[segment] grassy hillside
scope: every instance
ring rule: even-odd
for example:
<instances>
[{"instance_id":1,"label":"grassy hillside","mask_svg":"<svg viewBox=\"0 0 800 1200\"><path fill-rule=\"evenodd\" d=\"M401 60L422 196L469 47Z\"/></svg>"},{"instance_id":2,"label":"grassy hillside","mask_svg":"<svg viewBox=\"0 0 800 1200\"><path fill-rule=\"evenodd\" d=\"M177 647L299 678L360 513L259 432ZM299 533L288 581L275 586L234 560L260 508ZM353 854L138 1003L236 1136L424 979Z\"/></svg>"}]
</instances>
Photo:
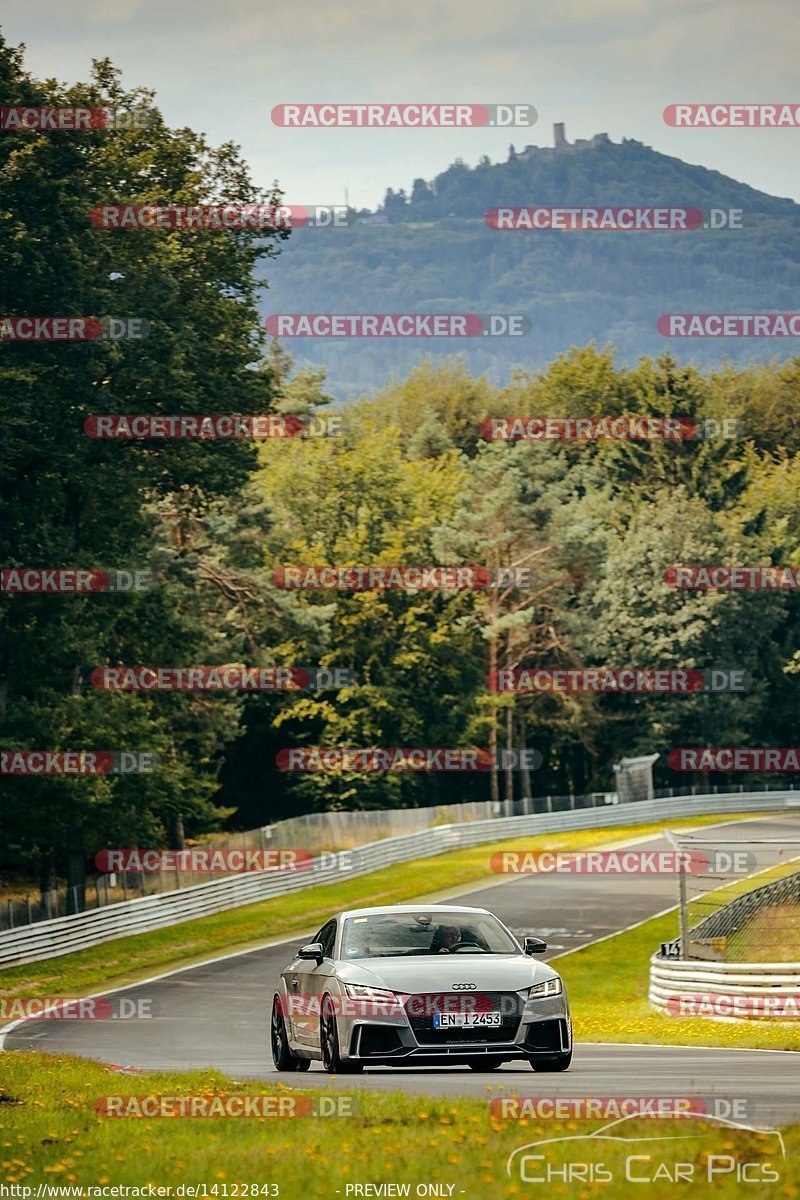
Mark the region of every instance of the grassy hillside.
<instances>
[{"instance_id":1,"label":"grassy hillside","mask_svg":"<svg viewBox=\"0 0 800 1200\"><path fill-rule=\"evenodd\" d=\"M404 374L427 353L442 354L462 350L471 369L502 383L514 367L540 368L560 351L592 341L617 346L626 362L663 350L666 341L656 330L657 317L670 311L792 311L800 281L800 207L790 200L769 196L723 175L659 153L633 140L576 150L534 150L502 164L454 164L429 184L417 180L409 198L390 192L384 205L391 225L362 224L335 230L297 230L266 272L271 286L262 303L263 312L520 312L531 318L532 330L525 338L446 340L288 339L298 360L327 366L332 392L341 397L382 385L392 373ZM701 229L684 232L498 232L486 226L484 213L497 206L675 205L742 210L741 229ZM732 359L786 357L797 350L796 339L683 339L671 343L677 358L709 365Z\"/></svg>"}]
</instances>

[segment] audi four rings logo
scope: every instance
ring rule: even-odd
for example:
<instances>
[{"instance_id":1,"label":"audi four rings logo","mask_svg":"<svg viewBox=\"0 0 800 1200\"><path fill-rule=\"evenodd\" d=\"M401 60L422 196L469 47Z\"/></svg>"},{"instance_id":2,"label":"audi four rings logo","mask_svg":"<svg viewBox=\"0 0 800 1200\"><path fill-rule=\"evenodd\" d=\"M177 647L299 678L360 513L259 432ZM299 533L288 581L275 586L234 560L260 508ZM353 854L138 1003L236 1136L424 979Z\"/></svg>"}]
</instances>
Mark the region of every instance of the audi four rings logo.
<instances>
[{"instance_id":1,"label":"audi four rings logo","mask_svg":"<svg viewBox=\"0 0 800 1200\"><path fill-rule=\"evenodd\" d=\"M476 983L455 983L451 986L453 990L474 990L478 987Z\"/></svg>"}]
</instances>

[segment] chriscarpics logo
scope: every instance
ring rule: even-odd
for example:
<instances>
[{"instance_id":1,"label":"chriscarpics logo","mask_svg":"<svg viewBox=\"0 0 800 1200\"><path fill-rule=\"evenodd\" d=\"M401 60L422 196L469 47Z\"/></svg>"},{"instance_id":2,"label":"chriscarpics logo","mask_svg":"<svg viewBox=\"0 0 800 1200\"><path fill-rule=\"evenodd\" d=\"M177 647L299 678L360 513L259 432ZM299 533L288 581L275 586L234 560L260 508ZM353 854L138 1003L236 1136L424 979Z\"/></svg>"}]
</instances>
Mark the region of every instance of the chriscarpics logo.
<instances>
[{"instance_id":1,"label":"chriscarpics logo","mask_svg":"<svg viewBox=\"0 0 800 1200\"><path fill-rule=\"evenodd\" d=\"M780 1165L786 1154L783 1139L778 1130L757 1128L711 1114L701 1105L697 1111L677 1113L684 1130L662 1125L652 1134L635 1134L625 1123L642 1119L635 1111L591 1132L538 1140L519 1147L507 1159L506 1173L515 1183L551 1185L562 1191L565 1184L602 1186L620 1181L633 1184L694 1185L707 1182L721 1188L726 1180L736 1185L770 1185L781 1181ZM685 1132L686 1119L693 1116L699 1121L694 1133ZM745 1133L758 1136L757 1149L752 1147L753 1138L744 1138ZM777 1194L766 1189L755 1195L769 1196Z\"/></svg>"}]
</instances>

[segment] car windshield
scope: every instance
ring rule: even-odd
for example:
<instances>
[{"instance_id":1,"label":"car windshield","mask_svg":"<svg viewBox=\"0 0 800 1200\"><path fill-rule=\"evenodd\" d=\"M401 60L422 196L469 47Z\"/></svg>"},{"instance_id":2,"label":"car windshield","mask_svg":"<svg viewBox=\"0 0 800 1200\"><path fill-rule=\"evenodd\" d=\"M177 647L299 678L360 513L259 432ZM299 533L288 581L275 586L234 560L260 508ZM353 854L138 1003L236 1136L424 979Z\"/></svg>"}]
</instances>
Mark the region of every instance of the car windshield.
<instances>
[{"instance_id":1,"label":"car windshield","mask_svg":"<svg viewBox=\"0 0 800 1200\"><path fill-rule=\"evenodd\" d=\"M496 918L488 914L454 910L446 913L434 912L375 914L350 918L345 921L342 938L342 957L346 959L455 954L520 954L520 947Z\"/></svg>"}]
</instances>

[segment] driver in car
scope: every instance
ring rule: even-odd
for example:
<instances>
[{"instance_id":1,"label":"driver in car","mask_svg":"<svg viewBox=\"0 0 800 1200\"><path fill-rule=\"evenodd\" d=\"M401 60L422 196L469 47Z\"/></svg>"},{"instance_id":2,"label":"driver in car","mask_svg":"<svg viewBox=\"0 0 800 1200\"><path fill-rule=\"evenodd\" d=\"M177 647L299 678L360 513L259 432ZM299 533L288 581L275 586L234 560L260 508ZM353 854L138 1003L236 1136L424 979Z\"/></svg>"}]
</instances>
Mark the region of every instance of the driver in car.
<instances>
[{"instance_id":1,"label":"driver in car","mask_svg":"<svg viewBox=\"0 0 800 1200\"><path fill-rule=\"evenodd\" d=\"M442 943L437 953L450 953L452 948L462 941L460 928L453 926L442 926L439 930L439 941Z\"/></svg>"}]
</instances>

